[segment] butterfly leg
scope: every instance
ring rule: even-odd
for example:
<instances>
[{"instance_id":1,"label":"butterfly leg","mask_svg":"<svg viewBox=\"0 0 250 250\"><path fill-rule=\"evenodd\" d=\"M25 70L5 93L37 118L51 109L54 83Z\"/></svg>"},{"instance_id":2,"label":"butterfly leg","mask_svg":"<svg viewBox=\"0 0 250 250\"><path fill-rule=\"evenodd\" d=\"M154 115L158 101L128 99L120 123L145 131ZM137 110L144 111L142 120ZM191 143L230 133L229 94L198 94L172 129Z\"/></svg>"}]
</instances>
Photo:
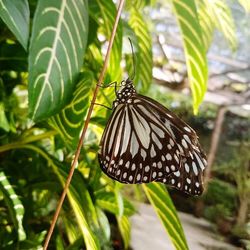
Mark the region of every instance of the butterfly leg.
<instances>
[{"instance_id":1,"label":"butterfly leg","mask_svg":"<svg viewBox=\"0 0 250 250\"><path fill-rule=\"evenodd\" d=\"M93 102L95 103L91 102L92 104L104 107L110 110L112 110L112 108L102 104L97 103Z\"/></svg>"}]
</instances>

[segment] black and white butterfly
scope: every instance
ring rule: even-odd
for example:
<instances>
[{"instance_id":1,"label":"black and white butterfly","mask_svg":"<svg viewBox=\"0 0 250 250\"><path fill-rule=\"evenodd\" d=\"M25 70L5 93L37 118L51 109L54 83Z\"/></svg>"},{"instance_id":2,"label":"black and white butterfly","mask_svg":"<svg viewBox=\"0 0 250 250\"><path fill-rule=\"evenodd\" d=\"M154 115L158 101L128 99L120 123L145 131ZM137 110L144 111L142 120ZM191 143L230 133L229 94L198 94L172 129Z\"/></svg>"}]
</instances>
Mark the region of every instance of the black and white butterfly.
<instances>
[{"instance_id":1,"label":"black and white butterfly","mask_svg":"<svg viewBox=\"0 0 250 250\"><path fill-rule=\"evenodd\" d=\"M100 144L100 151L98 155L100 165L104 173L115 180L124 183L134 184L137 183L148 183L153 181L165 183L182 191L194 195L199 195L203 192L202 182L204 170L207 164L206 157L201 148L195 131L183 121L170 111L159 103L148 97L137 94L132 81L128 78L126 81L122 81L120 90L115 92L117 97L113 104L113 112L104 131Z\"/></svg>"}]
</instances>

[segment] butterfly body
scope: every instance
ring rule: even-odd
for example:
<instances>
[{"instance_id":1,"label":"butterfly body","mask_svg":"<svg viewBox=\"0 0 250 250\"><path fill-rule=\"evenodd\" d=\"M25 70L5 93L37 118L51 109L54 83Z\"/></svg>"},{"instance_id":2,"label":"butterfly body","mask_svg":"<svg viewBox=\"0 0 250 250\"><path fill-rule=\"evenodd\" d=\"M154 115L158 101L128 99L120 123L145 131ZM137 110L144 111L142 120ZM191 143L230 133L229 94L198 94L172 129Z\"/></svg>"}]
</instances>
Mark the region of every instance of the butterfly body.
<instances>
[{"instance_id":1,"label":"butterfly body","mask_svg":"<svg viewBox=\"0 0 250 250\"><path fill-rule=\"evenodd\" d=\"M154 181L165 183L187 193L195 195L201 194L203 190L202 183L203 172L206 165L206 158L200 147L197 136L194 130L183 121L159 103L148 97L137 94L132 81L128 78L123 84L120 90L115 92L117 97L113 104L113 112L104 131L100 145L100 152L98 156L101 168L106 175L120 182L132 184L139 183L146 183Z\"/></svg>"}]
</instances>

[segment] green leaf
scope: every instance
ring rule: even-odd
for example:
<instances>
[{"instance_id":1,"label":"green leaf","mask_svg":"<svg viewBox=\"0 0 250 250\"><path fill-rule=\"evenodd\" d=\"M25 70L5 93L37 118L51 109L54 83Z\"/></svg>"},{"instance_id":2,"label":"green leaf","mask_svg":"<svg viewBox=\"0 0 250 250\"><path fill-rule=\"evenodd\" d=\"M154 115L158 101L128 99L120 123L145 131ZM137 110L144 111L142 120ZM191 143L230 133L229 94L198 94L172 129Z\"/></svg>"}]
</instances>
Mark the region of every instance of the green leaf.
<instances>
[{"instance_id":1,"label":"green leaf","mask_svg":"<svg viewBox=\"0 0 250 250\"><path fill-rule=\"evenodd\" d=\"M1 101L0 103L0 128L6 131L7 132L11 131L10 130L10 126L5 113L4 105Z\"/></svg>"},{"instance_id":2,"label":"green leaf","mask_svg":"<svg viewBox=\"0 0 250 250\"><path fill-rule=\"evenodd\" d=\"M109 61L109 65L107 71L110 77L110 81L121 81L122 72L121 69L120 65L122 54L122 28L121 21L119 21L113 45L111 52ZM112 0L96 0L97 3L99 7L103 21L103 24L99 22L100 27L102 28L103 32L102 32L108 40L110 39L112 30L114 24L117 11L116 6L113 2ZM96 13L93 14L96 15Z\"/></svg>"},{"instance_id":3,"label":"green leaf","mask_svg":"<svg viewBox=\"0 0 250 250\"><path fill-rule=\"evenodd\" d=\"M164 227L177 250L186 250L189 248L188 247L183 230L174 206L170 197L164 185L154 182L147 184L143 184L143 187L148 199L153 206Z\"/></svg>"},{"instance_id":4,"label":"green leaf","mask_svg":"<svg viewBox=\"0 0 250 250\"><path fill-rule=\"evenodd\" d=\"M72 207L75 215L77 219L78 224L84 238L87 250L93 250L100 249L98 240L97 239L91 230L87 222L84 214L82 210L80 201L78 200L77 202L76 196L75 198L69 190L68 195L68 197Z\"/></svg>"},{"instance_id":5,"label":"green leaf","mask_svg":"<svg viewBox=\"0 0 250 250\"><path fill-rule=\"evenodd\" d=\"M124 216L117 216L117 220L119 229L122 236L122 238L124 243L124 247L126 250L129 246L130 241L131 225L129 220L128 217L123 215Z\"/></svg>"},{"instance_id":6,"label":"green leaf","mask_svg":"<svg viewBox=\"0 0 250 250\"><path fill-rule=\"evenodd\" d=\"M137 49L137 51L135 51L136 61L136 75L134 81L139 85L138 87L141 92L145 92L148 90L152 80L152 69L153 65L152 56L152 48L151 37L149 32L148 27L143 18L139 10L132 8L130 14L129 24L136 36L138 44Z\"/></svg>"},{"instance_id":7,"label":"green leaf","mask_svg":"<svg viewBox=\"0 0 250 250\"><path fill-rule=\"evenodd\" d=\"M5 23L15 36L24 48L26 51L28 42L29 34L29 14L30 16L28 1L26 0L0 0L0 16Z\"/></svg>"},{"instance_id":8,"label":"green leaf","mask_svg":"<svg viewBox=\"0 0 250 250\"><path fill-rule=\"evenodd\" d=\"M28 87L29 93L29 108L32 119L37 120L44 119L59 112L69 101L73 93L78 75L82 65L84 52L86 46L88 30L88 4L87 0L68 1L64 0L60 1L54 0L49 1L39 1L34 17L29 58L29 83Z\"/></svg>"},{"instance_id":9,"label":"green leaf","mask_svg":"<svg viewBox=\"0 0 250 250\"><path fill-rule=\"evenodd\" d=\"M103 211L99 208L97 207L96 209L98 217L99 222L101 227L102 227L104 234L107 240L110 240L111 232L111 230L109 222L107 217Z\"/></svg>"},{"instance_id":10,"label":"green leaf","mask_svg":"<svg viewBox=\"0 0 250 250\"><path fill-rule=\"evenodd\" d=\"M76 85L76 89L73 95L73 100L58 114L49 119L49 123L54 129L58 131L68 147L74 150L78 142L80 133L83 125L85 116L88 108L90 104L90 99L92 91L91 91L93 86L94 80L93 76L90 72L86 71L81 76L82 80Z\"/></svg>"},{"instance_id":11,"label":"green leaf","mask_svg":"<svg viewBox=\"0 0 250 250\"><path fill-rule=\"evenodd\" d=\"M86 246L87 250L93 250L100 249L99 242L92 230L91 227L98 227L98 221L94 206L88 191L84 185L84 181L81 176L77 170L75 170L74 177L71 182L69 190L67 194L70 204L73 210L77 220L78 225L82 233ZM68 175L65 167L61 165L61 168L53 167L53 171L54 170L63 186L65 185L66 179Z\"/></svg>"},{"instance_id":12,"label":"green leaf","mask_svg":"<svg viewBox=\"0 0 250 250\"><path fill-rule=\"evenodd\" d=\"M202 101L207 88L208 69L206 57L206 53L205 48L202 43L202 34L198 18L197 11L194 0L172 0L177 19L181 30L183 40L186 59L187 68L189 81L191 87L193 98L193 105L194 113L197 114L199 106Z\"/></svg>"},{"instance_id":13,"label":"green leaf","mask_svg":"<svg viewBox=\"0 0 250 250\"><path fill-rule=\"evenodd\" d=\"M89 193L84 184L84 180L79 172L80 171L75 170L73 180L72 178L71 184L67 193L68 198L71 206L74 212L80 230L84 239L87 250L99 250L100 248L99 240L95 235L92 229L98 227L98 219L96 213L95 208L93 204ZM60 163L50 156L47 152L40 148L31 144L27 144L20 147L32 150L46 159L62 185L64 187L68 174L68 168Z\"/></svg>"},{"instance_id":14,"label":"green leaf","mask_svg":"<svg viewBox=\"0 0 250 250\"><path fill-rule=\"evenodd\" d=\"M119 215L120 212L119 207L117 200L117 199L114 193L104 191L100 191L96 196L96 203L99 207L116 215ZM123 214L128 216L133 215L136 211L134 207L128 200L124 199L123 200L124 210Z\"/></svg>"},{"instance_id":15,"label":"green leaf","mask_svg":"<svg viewBox=\"0 0 250 250\"><path fill-rule=\"evenodd\" d=\"M207 16L204 17L207 19L203 20L207 22L212 22L216 28L221 31L233 50L235 50L237 46L237 42L235 26L234 22L230 8L225 0L216 0L212 1L203 1L203 3L207 13Z\"/></svg>"},{"instance_id":16,"label":"green leaf","mask_svg":"<svg viewBox=\"0 0 250 250\"><path fill-rule=\"evenodd\" d=\"M202 36L203 46L205 47L205 51L209 51L208 50L211 44L214 32L215 25L213 19L212 20L207 10L206 3L203 1L199 1L199 8L198 12L200 25L202 30Z\"/></svg>"},{"instance_id":17,"label":"green leaf","mask_svg":"<svg viewBox=\"0 0 250 250\"><path fill-rule=\"evenodd\" d=\"M238 0L239 2L245 10L246 12L250 12L250 1L248 0Z\"/></svg>"},{"instance_id":18,"label":"green leaf","mask_svg":"<svg viewBox=\"0 0 250 250\"><path fill-rule=\"evenodd\" d=\"M120 190L122 186L122 184L118 182L115 182L115 188L114 190L115 194L116 202L118 206L118 213L120 214L117 214L121 217L123 215L124 211L124 206L123 197L120 191Z\"/></svg>"},{"instance_id":19,"label":"green leaf","mask_svg":"<svg viewBox=\"0 0 250 250\"><path fill-rule=\"evenodd\" d=\"M24 230L23 225L24 208L21 202L7 178L4 172L0 170L0 189L2 192L4 196L4 198L9 209L13 222L18 234L19 241L22 241L26 239L26 234Z\"/></svg>"}]
</instances>

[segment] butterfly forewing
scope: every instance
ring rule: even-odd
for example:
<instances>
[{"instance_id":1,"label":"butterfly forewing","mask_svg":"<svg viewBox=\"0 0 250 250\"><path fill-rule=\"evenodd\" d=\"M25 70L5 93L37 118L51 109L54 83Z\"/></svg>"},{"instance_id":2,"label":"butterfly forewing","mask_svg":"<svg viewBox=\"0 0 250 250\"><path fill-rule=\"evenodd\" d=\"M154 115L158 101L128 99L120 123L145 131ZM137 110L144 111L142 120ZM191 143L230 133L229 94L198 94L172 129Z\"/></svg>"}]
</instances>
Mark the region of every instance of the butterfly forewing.
<instances>
[{"instance_id":1,"label":"butterfly forewing","mask_svg":"<svg viewBox=\"0 0 250 250\"><path fill-rule=\"evenodd\" d=\"M143 115L136 105L129 105L119 104L115 109L104 132L101 143L101 152L99 156L100 165L105 173L112 178L124 183L146 183L162 179L165 176L179 169L180 162L178 157L179 151L171 136L160 121L159 122L155 119L147 120L147 117Z\"/></svg>"},{"instance_id":2,"label":"butterfly forewing","mask_svg":"<svg viewBox=\"0 0 250 250\"><path fill-rule=\"evenodd\" d=\"M128 79L124 88L117 93L117 99L114 103L114 107L113 112L103 134L100 144L101 148L98 156L101 168L108 176L122 183L146 183L154 181L162 182L170 185L184 192L196 195L202 193L202 182L203 172L206 165L206 158L200 147L197 136L194 130L183 121L159 103L148 97L143 96L136 93L131 81Z\"/></svg>"}]
</instances>

